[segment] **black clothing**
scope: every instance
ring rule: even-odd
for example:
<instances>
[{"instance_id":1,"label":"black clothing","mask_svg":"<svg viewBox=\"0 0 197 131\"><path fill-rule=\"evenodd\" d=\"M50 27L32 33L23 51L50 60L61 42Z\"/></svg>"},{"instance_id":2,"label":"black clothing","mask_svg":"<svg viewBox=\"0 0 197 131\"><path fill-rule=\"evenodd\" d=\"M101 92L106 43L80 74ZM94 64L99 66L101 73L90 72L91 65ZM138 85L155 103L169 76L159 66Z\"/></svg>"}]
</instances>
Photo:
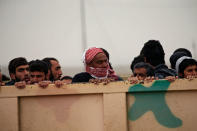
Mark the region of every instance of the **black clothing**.
<instances>
[{"instance_id":1,"label":"black clothing","mask_svg":"<svg viewBox=\"0 0 197 131\"><path fill-rule=\"evenodd\" d=\"M10 81L6 83L5 82L5 86L9 86L14 85L16 81L14 80L12 80Z\"/></svg>"},{"instance_id":2,"label":"black clothing","mask_svg":"<svg viewBox=\"0 0 197 131\"><path fill-rule=\"evenodd\" d=\"M83 73L79 73L74 76L72 80L72 83L85 82L89 82L90 79L96 79L90 75L90 74L86 72L81 72ZM118 81L122 81L122 78L118 77Z\"/></svg>"},{"instance_id":3,"label":"black clothing","mask_svg":"<svg viewBox=\"0 0 197 131\"><path fill-rule=\"evenodd\" d=\"M159 79L163 79L168 76L177 76L177 74L175 70L171 69L169 69L165 64L161 64L155 67L155 69L154 74L155 72L155 77L158 77Z\"/></svg>"},{"instance_id":4,"label":"black clothing","mask_svg":"<svg viewBox=\"0 0 197 131\"><path fill-rule=\"evenodd\" d=\"M74 76L72 80L72 83L81 82L89 82L90 79L94 79L93 78L90 74L86 72L81 72L83 73L79 73Z\"/></svg>"}]
</instances>

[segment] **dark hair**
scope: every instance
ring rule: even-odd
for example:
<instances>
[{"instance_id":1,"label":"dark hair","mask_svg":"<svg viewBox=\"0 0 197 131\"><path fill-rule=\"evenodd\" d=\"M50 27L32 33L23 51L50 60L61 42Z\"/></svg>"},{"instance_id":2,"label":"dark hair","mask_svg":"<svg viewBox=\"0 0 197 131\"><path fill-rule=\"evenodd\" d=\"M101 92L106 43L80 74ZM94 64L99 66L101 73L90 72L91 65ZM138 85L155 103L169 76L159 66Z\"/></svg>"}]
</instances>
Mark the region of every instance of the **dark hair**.
<instances>
[{"instance_id":1,"label":"dark hair","mask_svg":"<svg viewBox=\"0 0 197 131\"><path fill-rule=\"evenodd\" d=\"M156 66L160 64L165 64L165 59L164 61L165 54L162 46L159 41L155 40L150 40L144 44L144 46L141 51L140 54L141 55L145 57L146 63L150 63L151 65Z\"/></svg>"},{"instance_id":2,"label":"dark hair","mask_svg":"<svg viewBox=\"0 0 197 131\"><path fill-rule=\"evenodd\" d=\"M133 72L134 71L134 67L137 63L141 62L145 62L144 59L144 57L140 55L135 57L134 57L133 61L131 63L130 68L132 71Z\"/></svg>"},{"instance_id":3,"label":"dark hair","mask_svg":"<svg viewBox=\"0 0 197 131\"><path fill-rule=\"evenodd\" d=\"M178 52L182 52L186 54L186 56L191 57L192 57L192 55L190 51L188 49L184 48L180 48L176 49L173 53L173 54Z\"/></svg>"},{"instance_id":4,"label":"dark hair","mask_svg":"<svg viewBox=\"0 0 197 131\"><path fill-rule=\"evenodd\" d=\"M14 75L16 72L16 68L22 65L28 65L28 64L27 60L23 57L19 57L15 58L10 61L8 66L9 74L13 73Z\"/></svg>"},{"instance_id":5,"label":"dark hair","mask_svg":"<svg viewBox=\"0 0 197 131\"><path fill-rule=\"evenodd\" d=\"M108 51L103 48L99 48L102 49L104 53L108 59L109 62L110 57ZM110 69L114 69L113 68L110 62L109 63Z\"/></svg>"},{"instance_id":6,"label":"dark hair","mask_svg":"<svg viewBox=\"0 0 197 131\"><path fill-rule=\"evenodd\" d=\"M99 48L102 49L104 53L108 59L109 61L109 55L108 51L103 48Z\"/></svg>"},{"instance_id":7,"label":"dark hair","mask_svg":"<svg viewBox=\"0 0 197 131\"><path fill-rule=\"evenodd\" d=\"M48 67L48 69L49 69L51 73L50 74L50 78L49 78L52 82L54 79L54 75L53 77L52 70L51 69L52 65L50 61L53 60L58 62L59 61L55 58L51 57L47 57L42 60L47 63Z\"/></svg>"},{"instance_id":8,"label":"dark hair","mask_svg":"<svg viewBox=\"0 0 197 131\"><path fill-rule=\"evenodd\" d=\"M9 81L11 79L9 77L3 74L2 75L2 81Z\"/></svg>"},{"instance_id":9,"label":"dark hair","mask_svg":"<svg viewBox=\"0 0 197 131\"><path fill-rule=\"evenodd\" d=\"M183 52L177 52L172 55L170 57L171 68L174 69L175 69L176 64L177 60L183 56L187 56L187 54Z\"/></svg>"},{"instance_id":10,"label":"dark hair","mask_svg":"<svg viewBox=\"0 0 197 131\"><path fill-rule=\"evenodd\" d=\"M39 60L34 60L30 62L29 61L30 72L35 72L36 71L40 72L44 72L45 76L48 72L48 67L46 63L46 62Z\"/></svg>"},{"instance_id":11,"label":"dark hair","mask_svg":"<svg viewBox=\"0 0 197 131\"><path fill-rule=\"evenodd\" d=\"M53 60L58 62L59 61L55 58L51 57L47 57L41 60L45 62L46 62L48 66L48 67L50 70L52 65L50 61Z\"/></svg>"},{"instance_id":12,"label":"dark hair","mask_svg":"<svg viewBox=\"0 0 197 131\"><path fill-rule=\"evenodd\" d=\"M152 66L144 62L140 62L135 64L134 69L141 68L145 68L146 70L146 75L149 76L154 76L154 70ZM133 73L134 73L134 72L133 71Z\"/></svg>"},{"instance_id":13,"label":"dark hair","mask_svg":"<svg viewBox=\"0 0 197 131\"><path fill-rule=\"evenodd\" d=\"M182 78L183 76L184 78L184 70L189 66L196 65L197 67L197 61L194 59L186 59L182 61L179 66L179 72L177 72L183 74ZM180 75L180 77L181 77L181 76Z\"/></svg>"},{"instance_id":14,"label":"dark hair","mask_svg":"<svg viewBox=\"0 0 197 131\"><path fill-rule=\"evenodd\" d=\"M72 80L72 77L68 76L65 76L61 78L61 80L65 80L69 79Z\"/></svg>"}]
</instances>

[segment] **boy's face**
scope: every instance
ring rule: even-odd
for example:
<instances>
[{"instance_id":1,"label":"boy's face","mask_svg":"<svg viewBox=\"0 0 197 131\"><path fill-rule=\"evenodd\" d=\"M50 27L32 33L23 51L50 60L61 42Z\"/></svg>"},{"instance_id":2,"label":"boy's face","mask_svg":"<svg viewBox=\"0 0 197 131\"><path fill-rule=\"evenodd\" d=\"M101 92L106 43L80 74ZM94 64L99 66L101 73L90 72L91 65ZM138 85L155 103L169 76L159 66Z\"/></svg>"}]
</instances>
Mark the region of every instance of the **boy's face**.
<instances>
[{"instance_id":1,"label":"boy's face","mask_svg":"<svg viewBox=\"0 0 197 131\"><path fill-rule=\"evenodd\" d=\"M146 74L147 72L145 68L135 68L134 71L134 76L138 78L140 80L144 80L145 79L147 75Z\"/></svg>"},{"instance_id":2,"label":"boy's face","mask_svg":"<svg viewBox=\"0 0 197 131\"><path fill-rule=\"evenodd\" d=\"M36 72L30 72L30 80L31 84L38 83L45 80L46 76L45 76L44 72L34 71Z\"/></svg>"},{"instance_id":3,"label":"boy's face","mask_svg":"<svg viewBox=\"0 0 197 131\"><path fill-rule=\"evenodd\" d=\"M16 69L16 73L15 71L14 77L16 81L27 81L25 82L29 81L29 65L20 65L22 66L18 66Z\"/></svg>"},{"instance_id":4,"label":"boy's face","mask_svg":"<svg viewBox=\"0 0 197 131\"><path fill-rule=\"evenodd\" d=\"M192 65L187 67L186 67L184 71L184 77L187 78L189 76L196 76L197 74L197 65Z\"/></svg>"}]
</instances>

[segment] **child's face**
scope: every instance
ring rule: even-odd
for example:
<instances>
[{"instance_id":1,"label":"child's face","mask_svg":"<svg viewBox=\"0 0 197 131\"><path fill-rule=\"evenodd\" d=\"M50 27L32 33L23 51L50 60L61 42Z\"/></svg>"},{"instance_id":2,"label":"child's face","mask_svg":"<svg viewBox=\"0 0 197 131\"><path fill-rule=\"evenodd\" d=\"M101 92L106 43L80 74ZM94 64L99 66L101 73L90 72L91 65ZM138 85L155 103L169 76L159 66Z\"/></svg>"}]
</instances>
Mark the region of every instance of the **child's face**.
<instances>
[{"instance_id":1,"label":"child's face","mask_svg":"<svg viewBox=\"0 0 197 131\"><path fill-rule=\"evenodd\" d=\"M187 67L186 67L184 71L184 77L187 78L189 76L196 76L197 74L197 65L192 65Z\"/></svg>"},{"instance_id":2,"label":"child's face","mask_svg":"<svg viewBox=\"0 0 197 131\"><path fill-rule=\"evenodd\" d=\"M135 68L134 71L134 76L135 76L140 80L144 80L145 79L147 75L146 74L147 72L145 68Z\"/></svg>"}]
</instances>

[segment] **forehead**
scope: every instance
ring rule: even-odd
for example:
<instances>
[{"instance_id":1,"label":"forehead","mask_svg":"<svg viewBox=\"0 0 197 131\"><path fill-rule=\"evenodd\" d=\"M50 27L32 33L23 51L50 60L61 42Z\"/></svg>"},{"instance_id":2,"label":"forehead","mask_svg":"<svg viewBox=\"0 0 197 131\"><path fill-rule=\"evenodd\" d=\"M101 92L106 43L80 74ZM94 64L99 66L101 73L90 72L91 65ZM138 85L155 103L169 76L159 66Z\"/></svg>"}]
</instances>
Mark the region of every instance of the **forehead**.
<instances>
[{"instance_id":1,"label":"forehead","mask_svg":"<svg viewBox=\"0 0 197 131\"><path fill-rule=\"evenodd\" d=\"M108 60L107 59L107 58L105 54L103 53L99 53L94 57L93 61Z\"/></svg>"},{"instance_id":2,"label":"forehead","mask_svg":"<svg viewBox=\"0 0 197 131\"><path fill-rule=\"evenodd\" d=\"M187 69L196 69L197 67L197 65L190 65L185 68Z\"/></svg>"},{"instance_id":3,"label":"forehead","mask_svg":"<svg viewBox=\"0 0 197 131\"><path fill-rule=\"evenodd\" d=\"M53 65L59 65L59 62L58 62L54 60L50 60L50 61L53 67Z\"/></svg>"},{"instance_id":4,"label":"forehead","mask_svg":"<svg viewBox=\"0 0 197 131\"><path fill-rule=\"evenodd\" d=\"M30 75L44 75L44 72L34 71L36 72L30 72Z\"/></svg>"},{"instance_id":5,"label":"forehead","mask_svg":"<svg viewBox=\"0 0 197 131\"><path fill-rule=\"evenodd\" d=\"M134 71L136 73L146 73L146 69L142 67L143 68L135 68Z\"/></svg>"},{"instance_id":6,"label":"forehead","mask_svg":"<svg viewBox=\"0 0 197 131\"><path fill-rule=\"evenodd\" d=\"M29 67L29 65L23 65L19 66L15 69L22 69L20 68L24 69Z\"/></svg>"}]
</instances>

